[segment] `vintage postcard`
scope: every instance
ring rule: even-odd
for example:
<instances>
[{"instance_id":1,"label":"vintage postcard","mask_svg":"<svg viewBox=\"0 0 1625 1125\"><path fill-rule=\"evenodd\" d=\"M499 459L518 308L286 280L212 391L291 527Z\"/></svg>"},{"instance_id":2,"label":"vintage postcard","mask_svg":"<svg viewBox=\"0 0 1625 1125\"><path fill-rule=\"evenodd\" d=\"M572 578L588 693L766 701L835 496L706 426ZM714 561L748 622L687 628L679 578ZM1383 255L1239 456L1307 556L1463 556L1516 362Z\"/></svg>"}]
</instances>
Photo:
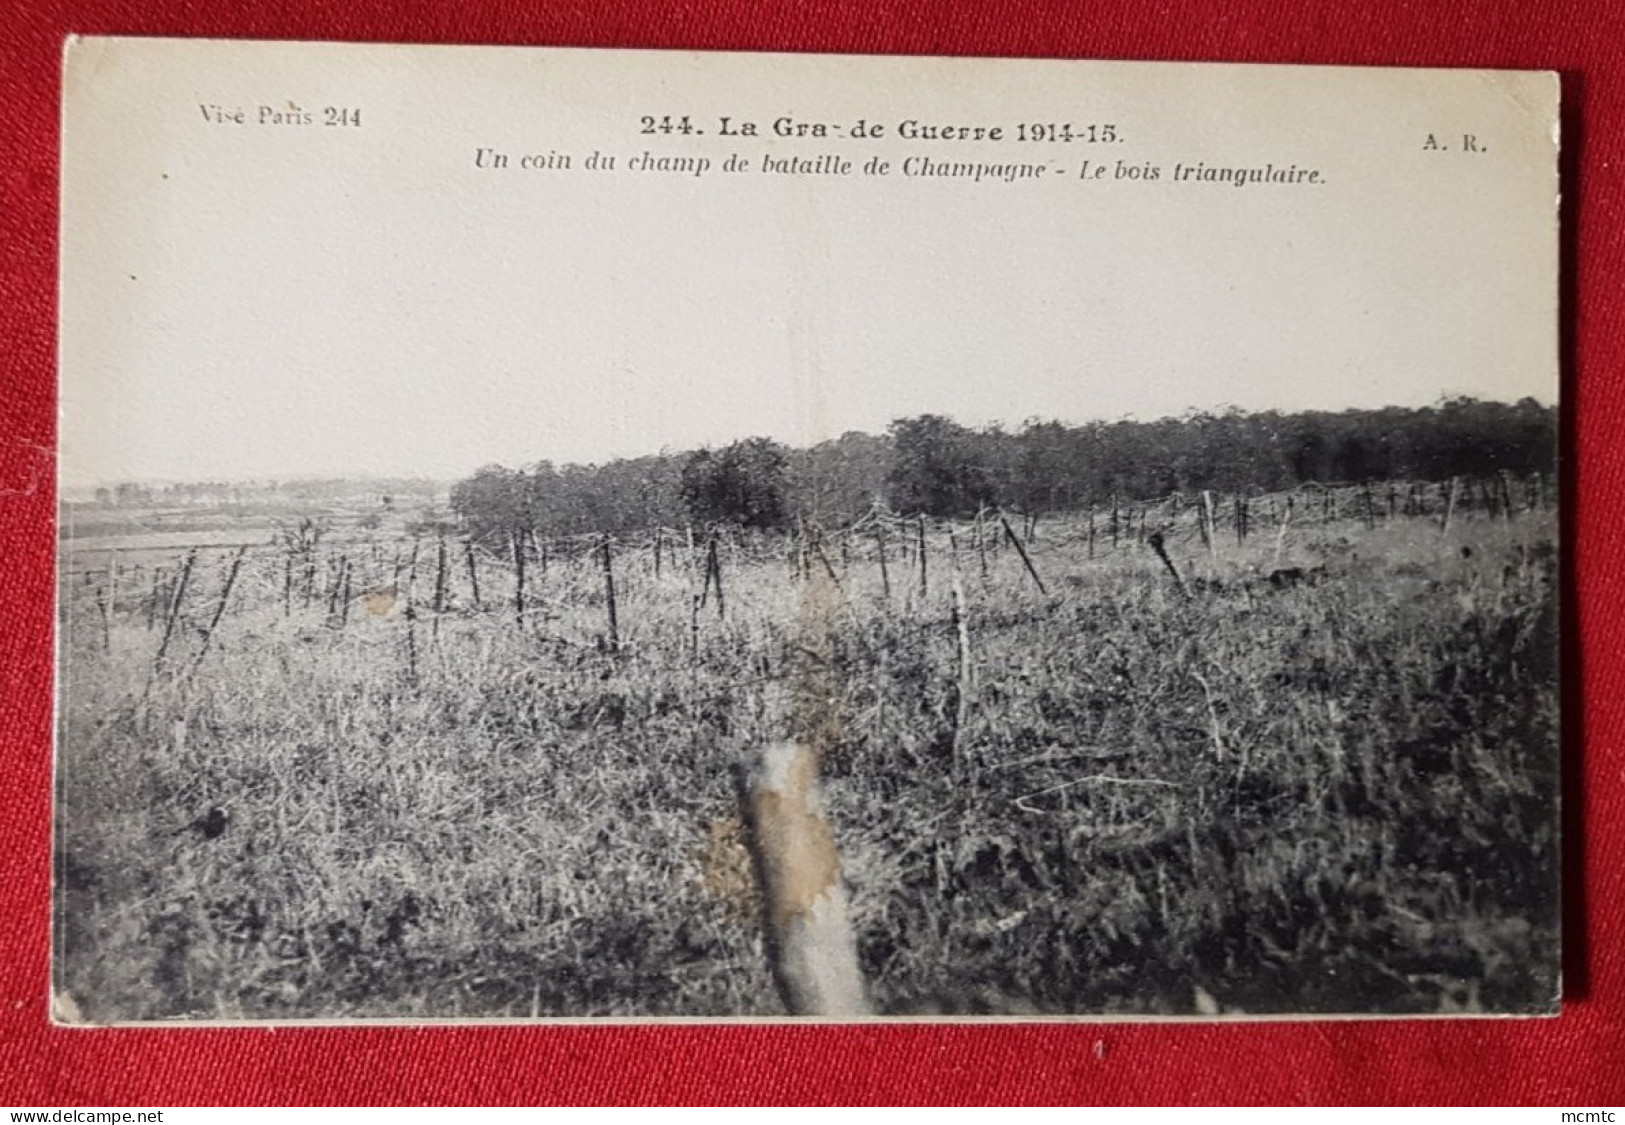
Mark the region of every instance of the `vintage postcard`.
<instances>
[{"instance_id":1,"label":"vintage postcard","mask_svg":"<svg viewBox=\"0 0 1625 1125\"><path fill-rule=\"evenodd\" d=\"M1549 1014L1559 1007L1557 78L1539 73L76 38L65 48L62 213L59 681L53 1003L59 1022L995 1018Z\"/></svg>"}]
</instances>

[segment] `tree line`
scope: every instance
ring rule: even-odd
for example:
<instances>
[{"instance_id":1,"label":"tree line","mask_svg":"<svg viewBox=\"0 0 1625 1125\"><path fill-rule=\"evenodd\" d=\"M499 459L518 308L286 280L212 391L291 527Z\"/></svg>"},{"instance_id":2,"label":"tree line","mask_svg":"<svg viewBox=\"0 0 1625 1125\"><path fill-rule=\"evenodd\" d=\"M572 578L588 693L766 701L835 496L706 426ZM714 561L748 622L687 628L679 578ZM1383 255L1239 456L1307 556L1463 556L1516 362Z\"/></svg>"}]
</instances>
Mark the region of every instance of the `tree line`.
<instances>
[{"instance_id":1,"label":"tree line","mask_svg":"<svg viewBox=\"0 0 1625 1125\"><path fill-rule=\"evenodd\" d=\"M1206 489L1230 493L1276 492L1304 485L1550 472L1556 462L1557 410L1527 398L1513 404L1458 397L1428 407L1322 412L1198 412L1146 422L1131 420L1079 424L1034 420L1013 431L997 425L972 429L936 413L897 419L882 436L855 432L800 450L759 436L725 446L584 465L487 466L454 486L450 502L469 533L479 540L501 541L520 528L551 536L633 532L657 526L729 524L768 530L792 526L798 521L845 524L882 505L897 513L967 518L985 506L1035 513L1074 511L1115 498L1132 501Z\"/></svg>"},{"instance_id":2,"label":"tree line","mask_svg":"<svg viewBox=\"0 0 1625 1125\"><path fill-rule=\"evenodd\" d=\"M373 478L313 477L256 481L203 481L156 484L129 482L94 488L94 502L97 507L111 508L191 506L208 507L232 504L276 503L349 503L360 501L390 505L395 498L433 502L440 486L428 478Z\"/></svg>"}]
</instances>

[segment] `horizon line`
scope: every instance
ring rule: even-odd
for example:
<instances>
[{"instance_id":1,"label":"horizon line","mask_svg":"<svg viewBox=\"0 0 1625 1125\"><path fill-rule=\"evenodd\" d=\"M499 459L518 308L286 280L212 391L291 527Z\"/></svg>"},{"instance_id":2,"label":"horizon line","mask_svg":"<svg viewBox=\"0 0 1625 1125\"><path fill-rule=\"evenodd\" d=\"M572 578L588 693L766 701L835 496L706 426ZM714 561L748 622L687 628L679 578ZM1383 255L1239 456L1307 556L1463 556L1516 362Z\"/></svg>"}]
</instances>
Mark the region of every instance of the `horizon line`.
<instances>
[{"instance_id":1,"label":"horizon line","mask_svg":"<svg viewBox=\"0 0 1625 1125\"><path fill-rule=\"evenodd\" d=\"M59 453L56 476L59 503L71 492L77 494L128 485L151 488L184 485L265 486L338 481L358 483L393 482L451 485L492 467L522 471L528 466L549 462L559 468L595 468L617 462L689 455L699 451L725 448L731 443L765 437L792 451L811 450L856 435L883 439L887 432L852 429L811 444L784 441L766 434L745 434L720 444L707 443L675 450L666 445L652 452L554 463L548 457L535 457L512 467L492 459L449 476L414 472L367 470L305 471L286 473L208 476L187 478L163 477L104 479L92 483L67 487L62 484L64 462ZM929 416L942 417L972 432L1018 434L1033 426L1057 423L1072 428L1131 423L1148 425L1197 417L1257 416L1274 413L1289 417L1325 414L1377 413L1393 409L1419 413L1459 401L1506 406L1532 401L1545 410L1560 409L1561 401L1545 402L1531 393L1514 400L1461 393L1443 393L1431 403L1415 407L1390 402L1375 406L1355 406L1294 410L1248 409L1229 404L1207 407L1190 406L1180 413L1144 418L1131 413L1111 418L1097 417L1074 422L1054 416L1029 415L1013 426L1002 419L975 425L960 423L949 414L928 410L895 418L888 426L898 421Z\"/></svg>"}]
</instances>

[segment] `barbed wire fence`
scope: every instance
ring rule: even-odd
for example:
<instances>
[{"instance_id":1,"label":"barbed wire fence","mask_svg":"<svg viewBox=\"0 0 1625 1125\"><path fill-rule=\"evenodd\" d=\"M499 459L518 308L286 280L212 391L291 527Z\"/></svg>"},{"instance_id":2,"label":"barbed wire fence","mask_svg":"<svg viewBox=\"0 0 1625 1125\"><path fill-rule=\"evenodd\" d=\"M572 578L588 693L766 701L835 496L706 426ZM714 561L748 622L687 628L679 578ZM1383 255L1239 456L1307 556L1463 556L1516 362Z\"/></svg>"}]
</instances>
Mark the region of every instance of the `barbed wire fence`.
<instances>
[{"instance_id":1,"label":"barbed wire fence","mask_svg":"<svg viewBox=\"0 0 1625 1125\"><path fill-rule=\"evenodd\" d=\"M280 619L292 627L343 630L378 621L404 622L406 655L413 678L424 646L436 644L447 619L498 618L540 633L565 610L601 611L602 628L589 638L551 637L558 644L592 644L618 651L628 639L627 599L669 598L687 612L690 646L697 658L704 621L725 622L742 611L736 577L766 567L783 566L787 581L807 581L816 570L849 597L863 590L919 609L957 575L974 587L1016 583L1048 597L1082 565L1169 544L1183 554L1218 558L1259 543L1277 562L1292 533L1372 530L1384 525L1435 526L1442 536L1464 520L1511 520L1553 508L1556 499L1548 477L1495 477L1302 485L1284 492L1228 495L1208 490L1138 500L1112 496L1069 512L1029 512L984 508L968 518L946 519L896 513L878 504L858 519L826 525L803 517L781 532L731 526L655 526L634 534L545 535L530 527L512 529L501 544L478 541L447 526L396 536L323 534L308 522L259 541L195 544L153 560L153 549L76 549L66 540L59 601L62 629L94 631L96 648L111 656L120 632L134 629L153 656L152 677L180 662L190 677L223 625L249 615L262 630ZM931 629L955 627L952 613L918 624Z\"/></svg>"}]
</instances>

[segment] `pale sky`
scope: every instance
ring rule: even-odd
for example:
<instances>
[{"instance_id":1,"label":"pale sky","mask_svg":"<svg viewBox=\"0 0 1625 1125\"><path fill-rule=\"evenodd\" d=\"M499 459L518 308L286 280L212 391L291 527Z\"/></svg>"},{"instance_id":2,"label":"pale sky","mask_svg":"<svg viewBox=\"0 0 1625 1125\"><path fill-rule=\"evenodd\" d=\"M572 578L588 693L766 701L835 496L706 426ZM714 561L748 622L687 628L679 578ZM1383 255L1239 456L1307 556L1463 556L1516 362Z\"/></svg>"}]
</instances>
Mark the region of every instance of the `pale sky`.
<instances>
[{"instance_id":1,"label":"pale sky","mask_svg":"<svg viewBox=\"0 0 1625 1125\"><path fill-rule=\"evenodd\" d=\"M357 474L457 477L485 463L586 462L767 435L799 446L927 411L970 423L1158 417L1195 408L1295 409L1430 403L1447 394L1556 401L1556 245L1553 81L1462 73L553 52L484 49L228 47L126 42L81 46L68 75L63 249L62 484L69 489L116 481ZM687 113L712 135L717 117L896 122L911 117L957 122L1052 120L1064 109L1075 120L1114 120L1128 139L1114 146L640 137L641 113ZM208 125L199 105L256 106L359 106L361 128ZM1322 186L1172 184L1173 163L1317 166ZM919 154L941 161L1048 163L1044 178L1007 184L899 176L899 162ZM799 177L758 172L760 154L888 159L891 176ZM479 148L574 155L572 171L476 170ZM1164 166L1157 184L1080 180L1084 158ZM703 177L624 170L641 152L708 156ZM1430 131L1455 147L1472 131L1488 153L1425 152ZM596 148L624 165L612 174L581 167ZM749 173L719 171L730 151L754 158Z\"/></svg>"}]
</instances>

